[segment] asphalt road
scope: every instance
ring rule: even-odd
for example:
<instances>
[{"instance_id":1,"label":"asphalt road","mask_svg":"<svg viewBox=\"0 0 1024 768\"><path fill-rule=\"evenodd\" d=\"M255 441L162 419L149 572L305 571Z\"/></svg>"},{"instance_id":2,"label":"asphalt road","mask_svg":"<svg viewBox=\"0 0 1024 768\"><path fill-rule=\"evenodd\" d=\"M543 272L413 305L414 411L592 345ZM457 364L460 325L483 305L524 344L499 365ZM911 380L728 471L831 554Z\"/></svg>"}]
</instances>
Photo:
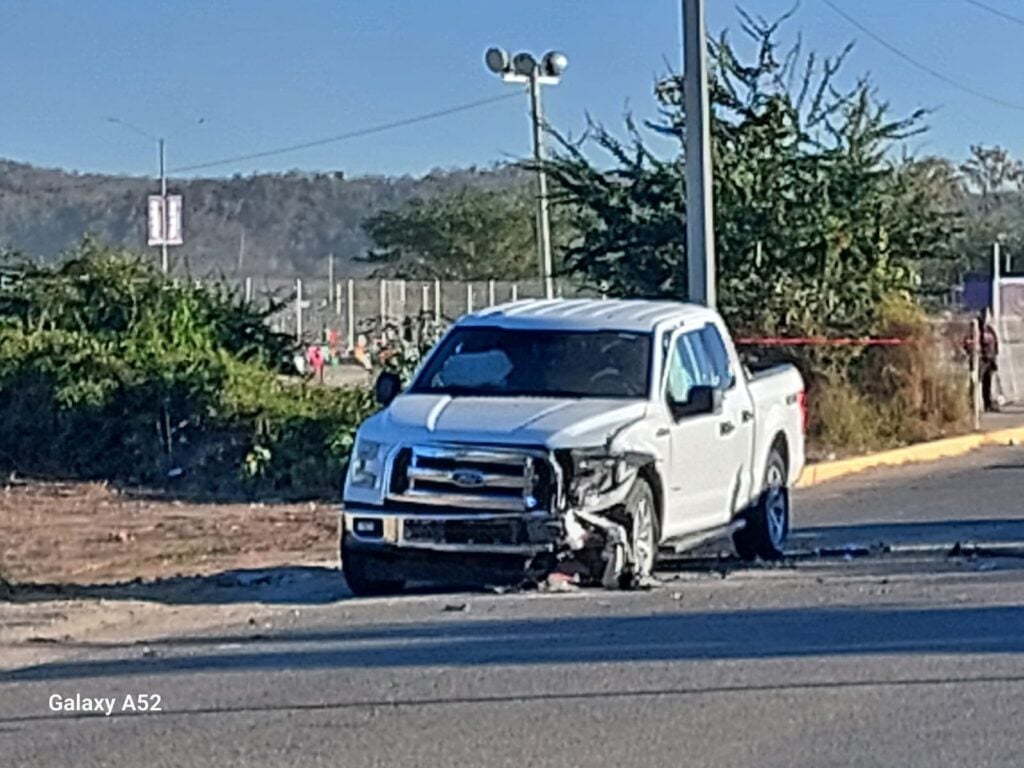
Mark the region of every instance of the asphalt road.
<instances>
[{"instance_id":1,"label":"asphalt road","mask_svg":"<svg viewBox=\"0 0 1024 768\"><path fill-rule=\"evenodd\" d=\"M563 595L420 595L388 600L343 600L316 606L280 607L269 626L227 627L214 635L182 636L141 646L82 648L62 662L0 674L0 765L23 766L543 766L1007 766L1024 765L1024 560L889 554L880 557L807 559L785 567L665 571L665 586L646 593L587 591ZM883 471L798 493L800 547L883 541L891 544L1020 538L1024 506L1024 449L996 449L922 468ZM49 711L50 695L116 697L118 710L126 693L160 694L163 713L98 715Z\"/></svg>"}]
</instances>

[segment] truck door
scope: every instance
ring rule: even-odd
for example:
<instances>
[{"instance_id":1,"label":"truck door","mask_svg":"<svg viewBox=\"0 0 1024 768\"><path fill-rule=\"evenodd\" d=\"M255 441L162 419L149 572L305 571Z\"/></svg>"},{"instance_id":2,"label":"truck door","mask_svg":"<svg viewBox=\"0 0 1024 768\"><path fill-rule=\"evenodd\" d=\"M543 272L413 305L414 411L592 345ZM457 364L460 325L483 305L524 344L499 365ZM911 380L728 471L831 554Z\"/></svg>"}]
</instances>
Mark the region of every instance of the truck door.
<instances>
[{"instance_id":1,"label":"truck door","mask_svg":"<svg viewBox=\"0 0 1024 768\"><path fill-rule=\"evenodd\" d=\"M664 524L666 537L670 538L722 524L730 518L733 499L739 491L737 484L738 469L746 463L740 456L739 436L743 427L740 398L736 398L726 411L726 381L720 381L712 357L705 344L705 332L702 328L678 333L670 341L665 386L665 408L669 415L670 447L668 482L670 486ZM717 412L674 418L668 406L669 398L685 403L693 386L716 386L723 391L722 406Z\"/></svg>"},{"instance_id":2,"label":"truck door","mask_svg":"<svg viewBox=\"0 0 1024 768\"><path fill-rule=\"evenodd\" d=\"M733 368L721 331L714 323L709 322L701 329L700 334L704 349L710 359L709 363L714 371L714 381L722 390L722 416L719 422L719 436L723 445L723 452L730 457L733 464L732 495L729 499L729 506L722 511L726 514L722 522L727 522L739 507L744 506L750 498L752 481L751 468L753 460L755 433L755 412L752 396L744 381Z\"/></svg>"}]
</instances>

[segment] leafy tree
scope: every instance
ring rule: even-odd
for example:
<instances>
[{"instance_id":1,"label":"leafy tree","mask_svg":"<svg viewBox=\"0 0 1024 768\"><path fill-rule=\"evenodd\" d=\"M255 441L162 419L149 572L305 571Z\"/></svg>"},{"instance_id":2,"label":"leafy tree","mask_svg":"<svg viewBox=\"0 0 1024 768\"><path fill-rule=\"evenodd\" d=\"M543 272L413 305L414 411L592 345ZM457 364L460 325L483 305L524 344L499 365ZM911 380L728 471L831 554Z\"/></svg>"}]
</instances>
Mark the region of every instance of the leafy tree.
<instances>
[{"instance_id":1,"label":"leafy tree","mask_svg":"<svg viewBox=\"0 0 1024 768\"><path fill-rule=\"evenodd\" d=\"M866 78L841 91L835 81L849 47L834 59L802 54L800 42L781 54L775 38L779 24L744 16L744 30L758 48L750 62L742 61L725 32L710 47L712 67L710 86L716 244L720 268L720 307L737 328L765 333L870 333L877 328L884 298L909 295L919 287L918 267L922 260L952 260L953 215L932 192L927 162L893 156L899 141L922 130L923 111L892 119ZM612 292L627 295L679 297L686 296L684 158L659 158L646 146L639 128L630 120L625 142L599 126L591 126L590 141L612 158L612 168L598 167L584 153L584 146L561 140L561 151L548 167L566 198L575 205L581 238L567 253L568 267ZM647 128L684 140L686 128L681 79L673 76L661 82L656 93L663 107L662 118Z\"/></svg>"},{"instance_id":2,"label":"leafy tree","mask_svg":"<svg viewBox=\"0 0 1024 768\"><path fill-rule=\"evenodd\" d=\"M971 157L960 166L961 182L965 192L963 203L965 218L962 236L958 244L960 270L991 271L992 245L998 241L1009 254L1020 254L1024 249L1024 164L1010 156L1006 150L997 146L989 147L977 145L971 147Z\"/></svg>"},{"instance_id":3,"label":"leafy tree","mask_svg":"<svg viewBox=\"0 0 1024 768\"><path fill-rule=\"evenodd\" d=\"M983 209L988 210L998 202L995 198L1013 188L1019 191L1024 183L1024 164L1010 157L1008 151L998 146L988 147L981 145L972 145L970 149L971 157L961 165L960 169L969 187L980 195Z\"/></svg>"},{"instance_id":4,"label":"leafy tree","mask_svg":"<svg viewBox=\"0 0 1024 768\"><path fill-rule=\"evenodd\" d=\"M509 191L494 191L466 188L454 194L413 200L393 210L385 210L367 219L362 226L375 245L365 259L377 266L376 275L409 279L429 279L466 280L534 278L537 272L536 230L535 225L536 205L532 192L520 187ZM560 231L556 224L554 228L556 240Z\"/></svg>"}]
</instances>

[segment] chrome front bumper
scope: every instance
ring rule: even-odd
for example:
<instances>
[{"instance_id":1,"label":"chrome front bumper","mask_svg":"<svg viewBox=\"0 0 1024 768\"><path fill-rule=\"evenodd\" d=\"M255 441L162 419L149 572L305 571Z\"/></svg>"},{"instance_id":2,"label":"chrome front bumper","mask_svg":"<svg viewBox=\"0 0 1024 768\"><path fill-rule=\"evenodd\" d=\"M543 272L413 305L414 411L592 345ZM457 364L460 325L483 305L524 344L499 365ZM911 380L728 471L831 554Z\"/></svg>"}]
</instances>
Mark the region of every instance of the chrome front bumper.
<instances>
[{"instance_id":1,"label":"chrome front bumper","mask_svg":"<svg viewBox=\"0 0 1024 768\"><path fill-rule=\"evenodd\" d=\"M422 550L487 554L509 554L529 556L553 551L563 531L562 520L545 511L511 513L499 512L452 514L413 513L363 505L355 506L350 505L342 510L342 533L351 537L361 545Z\"/></svg>"}]
</instances>

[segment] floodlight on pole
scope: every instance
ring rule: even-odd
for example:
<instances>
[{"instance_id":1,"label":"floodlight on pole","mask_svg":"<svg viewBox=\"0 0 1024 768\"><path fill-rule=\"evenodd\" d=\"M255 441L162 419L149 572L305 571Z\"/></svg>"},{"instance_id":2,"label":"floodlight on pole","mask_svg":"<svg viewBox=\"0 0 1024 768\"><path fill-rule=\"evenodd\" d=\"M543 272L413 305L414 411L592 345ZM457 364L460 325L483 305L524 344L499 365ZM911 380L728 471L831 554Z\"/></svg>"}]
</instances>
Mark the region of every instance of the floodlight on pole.
<instances>
[{"instance_id":1,"label":"floodlight on pole","mask_svg":"<svg viewBox=\"0 0 1024 768\"><path fill-rule=\"evenodd\" d=\"M543 121L540 86L557 84L568 63L567 55L558 51L549 51L538 62L534 56L526 51L510 56L504 49L490 47L485 54L485 63L489 70L498 75L506 82L529 84L534 156L537 166L538 198L537 227L537 243L540 272L546 298L554 299L553 269L551 243L549 205L546 174L544 167Z\"/></svg>"}]
</instances>

